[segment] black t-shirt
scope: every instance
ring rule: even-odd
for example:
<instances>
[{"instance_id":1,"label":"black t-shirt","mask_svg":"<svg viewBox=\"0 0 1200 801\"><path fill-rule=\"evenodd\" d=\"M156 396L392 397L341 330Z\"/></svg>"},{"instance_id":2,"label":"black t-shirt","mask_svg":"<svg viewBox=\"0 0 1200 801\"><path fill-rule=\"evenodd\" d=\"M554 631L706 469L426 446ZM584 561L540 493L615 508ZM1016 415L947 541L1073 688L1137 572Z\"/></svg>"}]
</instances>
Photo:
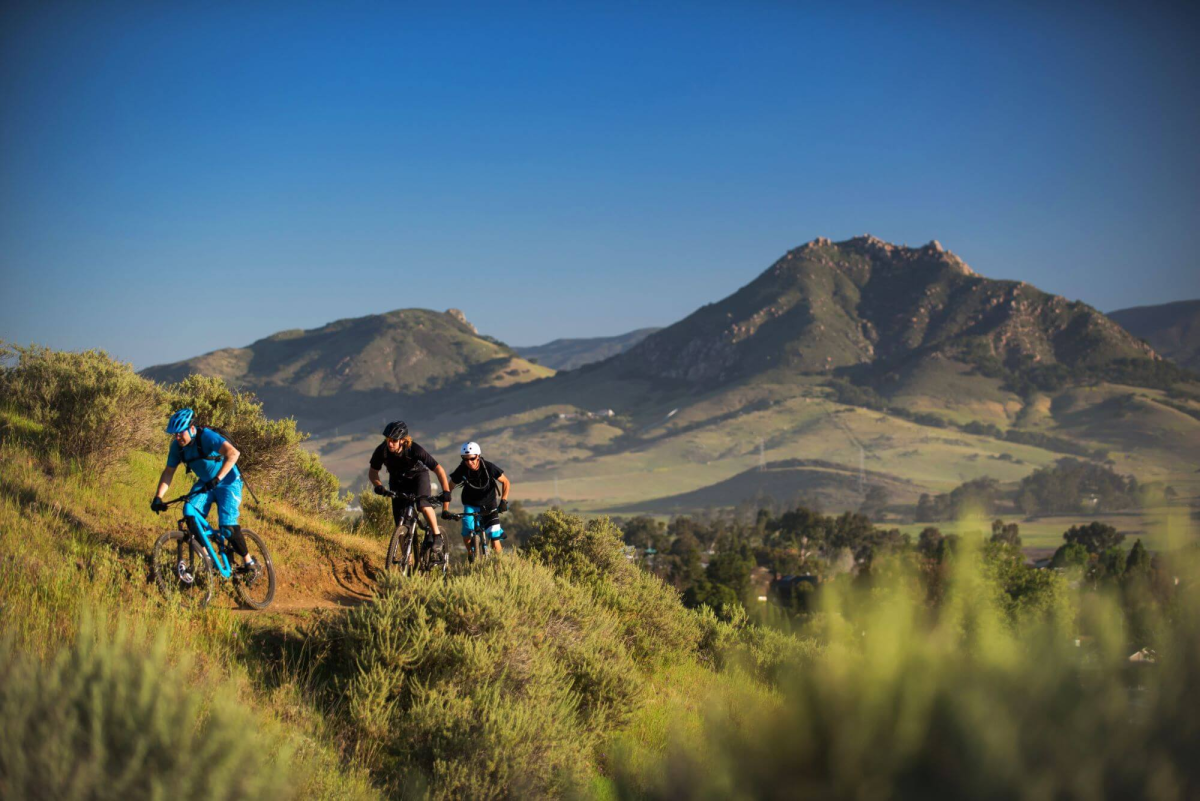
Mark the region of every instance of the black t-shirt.
<instances>
[{"instance_id":1,"label":"black t-shirt","mask_svg":"<svg viewBox=\"0 0 1200 801\"><path fill-rule=\"evenodd\" d=\"M480 458L480 468L471 471L465 462L461 462L448 478L455 485L462 485L462 500L465 505L482 506L489 508L495 507L498 503L496 493L496 479L503 475L503 469Z\"/></svg>"},{"instance_id":2,"label":"black t-shirt","mask_svg":"<svg viewBox=\"0 0 1200 801\"><path fill-rule=\"evenodd\" d=\"M370 467L377 471L386 465L389 476L389 486L393 487L404 479L416 476L426 468L432 470L438 467L438 462L423 448L414 441L398 454L388 450L386 439L374 451L370 460Z\"/></svg>"}]
</instances>

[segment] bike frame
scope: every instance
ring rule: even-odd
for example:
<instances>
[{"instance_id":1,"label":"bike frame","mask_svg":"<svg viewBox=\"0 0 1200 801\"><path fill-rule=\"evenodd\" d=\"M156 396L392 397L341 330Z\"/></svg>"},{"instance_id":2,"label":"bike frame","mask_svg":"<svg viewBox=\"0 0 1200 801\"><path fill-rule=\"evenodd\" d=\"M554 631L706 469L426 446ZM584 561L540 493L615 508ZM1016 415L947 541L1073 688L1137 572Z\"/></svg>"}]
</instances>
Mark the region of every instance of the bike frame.
<instances>
[{"instance_id":1,"label":"bike frame","mask_svg":"<svg viewBox=\"0 0 1200 801\"><path fill-rule=\"evenodd\" d=\"M470 535L472 539L478 538L476 558L485 558L487 552L494 550L493 545L497 538L493 538L483 527L482 522L483 518L497 512L499 509L483 510L482 508L464 504L464 512L456 516L465 523L470 518ZM471 508L475 511L466 511Z\"/></svg>"},{"instance_id":2,"label":"bike frame","mask_svg":"<svg viewBox=\"0 0 1200 801\"><path fill-rule=\"evenodd\" d=\"M188 530L202 542L210 559L220 575L226 579L231 579L233 571L232 565L225 552L226 539L219 529L213 529L206 519L194 505L193 499L197 493L190 493L166 503L170 505L179 502L183 502L183 517L180 521L180 530ZM214 547L214 539L219 543L220 547Z\"/></svg>"}]
</instances>

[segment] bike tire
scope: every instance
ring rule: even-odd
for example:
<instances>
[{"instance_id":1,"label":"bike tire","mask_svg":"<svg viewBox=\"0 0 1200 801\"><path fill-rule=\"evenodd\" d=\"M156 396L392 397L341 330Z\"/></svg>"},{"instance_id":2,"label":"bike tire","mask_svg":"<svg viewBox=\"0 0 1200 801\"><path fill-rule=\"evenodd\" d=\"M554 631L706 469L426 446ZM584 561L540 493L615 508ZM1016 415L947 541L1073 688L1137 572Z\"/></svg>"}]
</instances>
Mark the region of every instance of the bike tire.
<instances>
[{"instance_id":1,"label":"bike tire","mask_svg":"<svg viewBox=\"0 0 1200 801\"><path fill-rule=\"evenodd\" d=\"M235 589L240 600L251 609L260 610L265 609L272 603L276 589L276 577L271 556L264 541L257 533L247 529L242 529L242 533L246 539L250 554L258 563L258 571L251 576L238 573L236 567L232 578Z\"/></svg>"},{"instance_id":2,"label":"bike tire","mask_svg":"<svg viewBox=\"0 0 1200 801\"><path fill-rule=\"evenodd\" d=\"M203 546L196 543L189 533L177 530L170 530L161 535L155 543L151 558L154 581L162 594L170 600L177 600L184 606L203 609L211 601L214 582L212 569L207 555L203 551Z\"/></svg>"},{"instance_id":3,"label":"bike tire","mask_svg":"<svg viewBox=\"0 0 1200 801\"><path fill-rule=\"evenodd\" d=\"M388 549L385 566L387 572L405 576L409 575L411 551L410 545L412 538L410 529L415 528L415 521L402 520L397 526L394 532Z\"/></svg>"}]
</instances>

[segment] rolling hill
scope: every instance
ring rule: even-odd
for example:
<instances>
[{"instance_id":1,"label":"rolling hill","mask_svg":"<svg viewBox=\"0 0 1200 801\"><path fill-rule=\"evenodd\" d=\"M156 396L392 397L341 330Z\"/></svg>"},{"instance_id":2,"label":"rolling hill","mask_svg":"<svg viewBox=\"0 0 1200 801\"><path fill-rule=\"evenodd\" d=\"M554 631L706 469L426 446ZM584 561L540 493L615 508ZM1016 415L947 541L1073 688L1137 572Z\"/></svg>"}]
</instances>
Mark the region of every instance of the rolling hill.
<instances>
[{"instance_id":1,"label":"rolling hill","mask_svg":"<svg viewBox=\"0 0 1200 801\"><path fill-rule=\"evenodd\" d=\"M1161 355L1194 372L1200 372L1200 299L1130 308L1110 312L1108 316L1131 333L1147 342Z\"/></svg>"},{"instance_id":2,"label":"rolling hill","mask_svg":"<svg viewBox=\"0 0 1200 801\"><path fill-rule=\"evenodd\" d=\"M502 343L479 335L457 309L442 313L421 309L403 309L382 314L335 321L316 329L283 331L241 348L226 348L180 362L147 368L141 374L161 382L174 382L192 373L221 377L233 385L257 393L269 413L295 416L304 428L319 432L367 415L410 414L434 402L430 399L448 392L459 396L546 377L554 371L529 362Z\"/></svg>"},{"instance_id":3,"label":"rolling hill","mask_svg":"<svg viewBox=\"0 0 1200 801\"><path fill-rule=\"evenodd\" d=\"M558 371L570 370L620 354L642 341L646 337L661 329L655 328L642 328L620 335L609 337L562 339L557 339L540 346L514 347L515 352L526 359Z\"/></svg>"},{"instance_id":4,"label":"rolling hill","mask_svg":"<svg viewBox=\"0 0 1200 801\"><path fill-rule=\"evenodd\" d=\"M424 444L446 460L464 438L478 440L517 483L519 496L541 506L557 503L589 512L637 508L675 509L691 501L730 505L757 480L756 465L804 460L809 466L774 470L773 491L792 497L809 485L830 504L858 505L860 464L899 499L926 491L944 492L962 481L987 475L1011 483L1069 453L1105 453L1120 470L1186 487L1196 483L1194 456L1200 449L1200 386L1095 308L1040 291L1027 283L986 279L935 242L920 248L900 247L866 236L835 243L821 238L789 252L736 292L647 337L615 356L555 374L476 332L457 316L413 309L331 324L315 331L278 334L251 346L145 372L166 379L192 369L215 372L262 395L271 414L293 414L319 435L309 444L346 483L361 482L383 410L400 410Z\"/></svg>"}]
</instances>

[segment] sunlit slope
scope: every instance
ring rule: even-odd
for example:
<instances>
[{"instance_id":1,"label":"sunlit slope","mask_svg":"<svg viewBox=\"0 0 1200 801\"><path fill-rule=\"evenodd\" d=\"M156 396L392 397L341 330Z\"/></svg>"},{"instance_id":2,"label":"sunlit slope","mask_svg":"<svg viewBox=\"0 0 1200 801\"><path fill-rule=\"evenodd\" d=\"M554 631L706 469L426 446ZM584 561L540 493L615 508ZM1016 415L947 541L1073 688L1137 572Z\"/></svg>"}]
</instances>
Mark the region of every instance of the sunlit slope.
<instances>
[{"instance_id":1,"label":"sunlit slope","mask_svg":"<svg viewBox=\"0 0 1200 801\"><path fill-rule=\"evenodd\" d=\"M223 378L233 386L254 391L262 399L269 414L295 416L305 428L316 430L344 425L362 417L385 417L397 407L439 405L427 398L446 394L463 397L481 389L509 386L554 375L554 370L528 362L502 343L480 336L459 312L441 313L423 309L403 309L382 314L336 321L316 329L283 331L242 348L223 349L181 362L148 368L141 374L161 382L176 381L195 373Z\"/></svg>"},{"instance_id":2,"label":"sunlit slope","mask_svg":"<svg viewBox=\"0 0 1200 801\"><path fill-rule=\"evenodd\" d=\"M985 475L1012 482L1069 452L1106 452L1144 480L1173 476L1187 483L1185 464L1197 451L1200 421L1191 413L1200 391L1167 389L1187 377L1097 310L1019 282L987 280L935 242L920 248L900 247L866 236L835 243L820 238L790 252L737 292L652 335L615 357L533 383L472 394L441 393L436 402L410 407L409 419L425 443L453 461L458 440L477 439L523 484L526 497L616 508L712 488L711 505L727 505L739 501L728 479L767 460L809 459L877 471L893 484L898 499ZM360 481L375 438L344 427L341 437L328 436L313 444L343 480ZM1012 431L1064 438L1067 445L1022 444ZM835 503L854 505L844 492Z\"/></svg>"}]
</instances>

